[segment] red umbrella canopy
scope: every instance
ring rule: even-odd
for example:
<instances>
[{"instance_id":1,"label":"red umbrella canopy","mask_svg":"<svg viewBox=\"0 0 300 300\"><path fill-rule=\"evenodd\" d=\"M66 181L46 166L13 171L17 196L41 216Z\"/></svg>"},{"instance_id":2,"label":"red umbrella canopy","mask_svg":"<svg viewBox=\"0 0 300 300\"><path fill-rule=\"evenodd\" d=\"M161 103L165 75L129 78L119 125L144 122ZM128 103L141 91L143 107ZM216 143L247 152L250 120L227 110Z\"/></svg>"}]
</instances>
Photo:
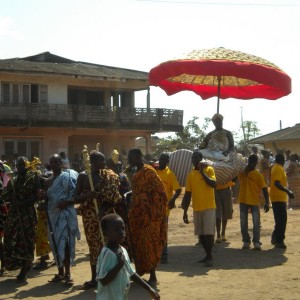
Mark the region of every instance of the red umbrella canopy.
<instances>
[{"instance_id":1,"label":"red umbrella canopy","mask_svg":"<svg viewBox=\"0 0 300 300\"><path fill-rule=\"evenodd\" d=\"M149 83L154 86L158 86L164 90L168 95L187 90L192 91L201 96L203 100L216 96L222 99L230 98L245 99L262 98L274 100L287 95L291 93L291 78L282 70L274 64L262 58L241 52L222 48L212 48L214 49L195 50L181 58L164 62L151 69L149 75Z\"/></svg>"}]
</instances>

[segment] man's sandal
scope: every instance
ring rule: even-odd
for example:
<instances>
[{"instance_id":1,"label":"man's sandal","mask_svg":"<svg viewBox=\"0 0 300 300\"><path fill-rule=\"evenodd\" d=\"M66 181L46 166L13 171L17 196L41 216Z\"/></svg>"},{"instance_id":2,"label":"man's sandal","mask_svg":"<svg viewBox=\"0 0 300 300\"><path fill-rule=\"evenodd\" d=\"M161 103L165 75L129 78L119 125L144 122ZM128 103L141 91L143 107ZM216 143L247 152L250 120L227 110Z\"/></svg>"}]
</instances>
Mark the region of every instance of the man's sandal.
<instances>
[{"instance_id":1,"label":"man's sandal","mask_svg":"<svg viewBox=\"0 0 300 300\"><path fill-rule=\"evenodd\" d=\"M221 243L222 241L221 237L217 237L215 241L215 243Z\"/></svg>"},{"instance_id":2,"label":"man's sandal","mask_svg":"<svg viewBox=\"0 0 300 300\"><path fill-rule=\"evenodd\" d=\"M63 279L64 285L71 286L74 284L74 281L72 277L70 276L72 275L65 275Z\"/></svg>"},{"instance_id":3,"label":"man's sandal","mask_svg":"<svg viewBox=\"0 0 300 300\"><path fill-rule=\"evenodd\" d=\"M228 241L227 237L224 235L223 234L221 238L222 240L223 241Z\"/></svg>"},{"instance_id":4,"label":"man's sandal","mask_svg":"<svg viewBox=\"0 0 300 300\"><path fill-rule=\"evenodd\" d=\"M55 274L55 275L52 279L48 280L48 282L53 283L62 282L64 280L64 276L63 276L59 274Z\"/></svg>"},{"instance_id":5,"label":"man's sandal","mask_svg":"<svg viewBox=\"0 0 300 300\"><path fill-rule=\"evenodd\" d=\"M17 283L27 283L27 277L25 275L21 274L20 274L16 277Z\"/></svg>"},{"instance_id":6,"label":"man's sandal","mask_svg":"<svg viewBox=\"0 0 300 300\"><path fill-rule=\"evenodd\" d=\"M86 290L90 289L98 287L97 286L97 281L86 281L80 288L80 290Z\"/></svg>"}]
</instances>

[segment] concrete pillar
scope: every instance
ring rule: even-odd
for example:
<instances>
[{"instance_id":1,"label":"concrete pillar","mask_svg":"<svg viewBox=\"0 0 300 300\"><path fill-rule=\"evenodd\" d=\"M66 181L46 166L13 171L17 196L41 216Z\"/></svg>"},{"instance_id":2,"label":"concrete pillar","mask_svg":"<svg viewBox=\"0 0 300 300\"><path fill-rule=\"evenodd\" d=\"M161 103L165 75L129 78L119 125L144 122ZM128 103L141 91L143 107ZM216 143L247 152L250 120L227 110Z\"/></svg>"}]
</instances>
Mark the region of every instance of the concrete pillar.
<instances>
[{"instance_id":1,"label":"concrete pillar","mask_svg":"<svg viewBox=\"0 0 300 300\"><path fill-rule=\"evenodd\" d=\"M109 89L105 89L104 92L104 106L107 107L111 107L111 90Z\"/></svg>"},{"instance_id":2,"label":"concrete pillar","mask_svg":"<svg viewBox=\"0 0 300 300\"><path fill-rule=\"evenodd\" d=\"M133 91L131 94L131 107L134 108L135 106L135 94Z\"/></svg>"},{"instance_id":3,"label":"concrete pillar","mask_svg":"<svg viewBox=\"0 0 300 300\"><path fill-rule=\"evenodd\" d=\"M145 145L146 153L144 154L150 154L152 151L152 147L151 134L144 136L145 140Z\"/></svg>"},{"instance_id":4,"label":"concrete pillar","mask_svg":"<svg viewBox=\"0 0 300 300\"><path fill-rule=\"evenodd\" d=\"M148 88L147 93L147 108L149 111L150 107L150 88Z\"/></svg>"}]
</instances>

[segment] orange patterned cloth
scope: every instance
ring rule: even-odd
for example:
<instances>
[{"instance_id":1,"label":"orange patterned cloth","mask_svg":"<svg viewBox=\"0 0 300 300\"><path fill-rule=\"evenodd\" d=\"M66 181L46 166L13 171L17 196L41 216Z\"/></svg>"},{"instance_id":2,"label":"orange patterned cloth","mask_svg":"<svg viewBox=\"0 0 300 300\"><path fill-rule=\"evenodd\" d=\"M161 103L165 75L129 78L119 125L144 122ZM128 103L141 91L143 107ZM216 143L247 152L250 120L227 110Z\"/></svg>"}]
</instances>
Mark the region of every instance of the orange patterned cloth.
<instances>
[{"instance_id":1,"label":"orange patterned cloth","mask_svg":"<svg viewBox=\"0 0 300 300\"><path fill-rule=\"evenodd\" d=\"M157 264L160 260L162 250L166 242L167 236L166 210L167 206L167 197L163 183L154 169L150 166L145 164L144 166L133 175L131 183L132 185L132 200L130 209L128 215L130 228L130 237L131 249L133 249L133 256L137 273L141 275L148 273L153 269L155 269Z\"/></svg>"},{"instance_id":2,"label":"orange patterned cloth","mask_svg":"<svg viewBox=\"0 0 300 300\"><path fill-rule=\"evenodd\" d=\"M90 265L96 265L98 257L100 253L103 246L101 239L100 226L99 217L97 216L95 207L93 201L87 200L80 205L79 210L81 215L87 242L89 248L90 260ZM117 203L121 201L121 196L119 192L119 187L120 183L119 176L111 170L107 169L99 169L100 180L95 186L95 190L97 193L96 199L98 204L99 212L102 216L107 213L106 208L110 209L116 205Z\"/></svg>"},{"instance_id":3,"label":"orange patterned cloth","mask_svg":"<svg viewBox=\"0 0 300 300\"><path fill-rule=\"evenodd\" d=\"M37 211L37 226L36 245L36 255L39 257L44 256L50 253L51 253L50 242L49 244L48 233L47 218L46 211L38 210Z\"/></svg>"},{"instance_id":4,"label":"orange patterned cloth","mask_svg":"<svg viewBox=\"0 0 300 300\"><path fill-rule=\"evenodd\" d=\"M97 261L97 259L100 253L103 246L101 239L100 228L99 218L97 217L96 212L94 205L95 204L91 201L84 203L84 208L81 208L82 220L87 243L89 248L90 264L92 265L96 265Z\"/></svg>"}]
</instances>

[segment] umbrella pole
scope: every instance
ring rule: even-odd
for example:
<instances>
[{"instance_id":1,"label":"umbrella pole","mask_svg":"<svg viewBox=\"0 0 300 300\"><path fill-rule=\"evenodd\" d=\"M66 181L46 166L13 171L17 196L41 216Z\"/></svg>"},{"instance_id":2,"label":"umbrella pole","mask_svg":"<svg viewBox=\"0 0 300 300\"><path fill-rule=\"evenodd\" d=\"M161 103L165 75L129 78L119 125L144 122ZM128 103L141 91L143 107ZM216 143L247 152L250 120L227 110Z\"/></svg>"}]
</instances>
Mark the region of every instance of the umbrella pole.
<instances>
[{"instance_id":1,"label":"umbrella pole","mask_svg":"<svg viewBox=\"0 0 300 300\"><path fill-rule=\"evenodd\" d=\"M217 102L217 114L219 114L219 110L220 100L220 86L221 78L219 75L217 79L218 81L218 89L217 93L218 97Z\"/></svg>"}]
</instances>

